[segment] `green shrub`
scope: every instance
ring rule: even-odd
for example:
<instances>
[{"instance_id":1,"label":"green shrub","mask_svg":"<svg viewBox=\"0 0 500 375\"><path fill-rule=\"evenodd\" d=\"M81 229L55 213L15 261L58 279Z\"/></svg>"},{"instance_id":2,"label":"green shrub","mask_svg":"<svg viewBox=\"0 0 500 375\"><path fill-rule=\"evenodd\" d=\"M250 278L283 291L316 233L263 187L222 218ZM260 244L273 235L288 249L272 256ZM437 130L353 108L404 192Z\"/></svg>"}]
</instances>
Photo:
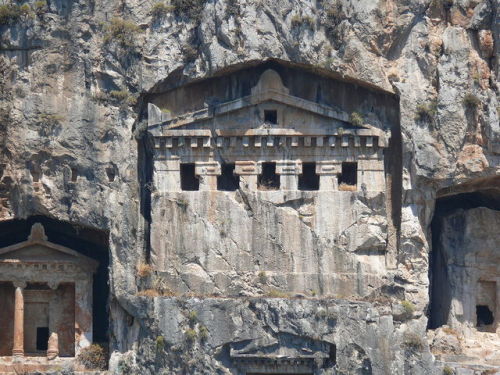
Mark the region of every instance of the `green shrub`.
<instances>
[{"instance_id":1,"label":"green shrub","mask_svg":"<svg viewBox=\"0 0 500 375\"><path fill-rule=\"evenodd\" d=\"M194 342L197 336L197 334L195 330L190 328L185 331L185 334L187 342L191 343Z\"/></svg>"},{"instance_id":2,"label":"green shrub","mask_svg":"<svg viewBox=\"0 0 500 375\"><path fill-rule=\"evenodd\" d=\"M454 370L450 367L449 366L445 366L443 369L443 375L452 375L454 374Z\"/></svg>"},{"instance_id":3,"label":"green shrub","mask_svg":"<svg viewBox=\"0 0 500 375\"><path fill-rule=\"evenodd\" d=\"M195 61L198 55L198 52L196 48L191 44L185 44L182 49L182 52L184 56L184 61L187 63Z\"/></svg>"},{"instance_id":4,"label":"green shrub","mask_svg":"<svg viewBox=\"0 0 500 375\"><path fill-rule=\"evenodd\" d=\"M163 350L165 346L165 340L163 336L159 335L156 339L156 350L159 351Z\"/></svg>"},{"instance_id":5,"label":"green shrub","mask_svg":"<svg viewBox=\"0 0 500 375\"><path fill-rule=\"evenodd\" d=\"M415 120L420 121L429 121L433 119L436 115L437 113L437 100L433 100L427 103L417 105L416 110Z\"/></svg>"},{"instance_id":6,"label":"green shrub","mask_svg":"<svg viewBox=\"0 0 500 375\"><path fill-rule=\"evenodd\" d=\"M29 5L25 4L21 5L10 3L6 4L0 5L0 26L5 25L10 25L15 23L19 21L24 18L32 18L33 14Z\"/></svg>"},{"instance_id":7,"label":"green shrub","mask_svg":"<svg viewBox=\"0 0 500 375\"><path fill-rule=\"evenodd\" d=\"M296 14L292 17L291 22L291 26L295 28L296 27L300 27L304 25L311 29L314 29L315 22L312 16L305 16Z\"/></svg>"},{"instance_id":8,"label":"green shrub","mask_svg":"<svg viewBox=\"0 0 500 375\"><path fill-rule=\"evenodd\" d=\"M77 359L78 362L83 365L86 369L91 370L106 370L107 366L107 351L102 345L98 344L93 344L89 346L80 350Z\"/></svg>"},{"instance_id":9,"label":"green shrub","mask_svg":"<svg viewBox=\"0 0 500 375\"><path fill-rule=\"evenodd\" d=\"M133 22L129 20L125 20L121 18L115 17L110 22L105 28L104 43L116 42L123 47L134 47L136 44L136 37L138 33L142 32L139 26L138 26Z\"/></svg>"},{"instance_id":10,"label":"green shrub","mask_svg":"<svg viewBox=\"0 0 500 375\"><path fill-rule=\"evenodd\" d=\"M48 8L48 6L46 0L37 0L39 1L35 1L35 2L33 5L34 12L39 16L47 12Z\"/></svg>"},{"instance_id":11,"label":"green shrub","mask_svg":"<svg viewBox=\"0 0 500 375\"><path fill-rule=\"evenodd\" d=\"M415 310L415 306L412 302L405 300L401 302L402 307L403 307L406 319L410 319L412 317Z\"/></svg>"},{"instance_id":12,"label":"green shrub","mask_svg":"<svg viewBox=\"0 0 500 375\"><path fill-rule=\"evenodd\" d=\"M201 341L206 341L206 340L208 337L208 329L203 325L199 327L199 336Z\"/></svg>"},{"instance_id":13,"label":"green shrub","mask_svg":"<svg viewBox=\"0 0 500 375\"><path fill-rule=\"evenodd\" d=\"M196 311L190 311L188 314L188 318L190 325L194 325L196 322L198 318L197 313Z\"/></svg>"},{"instance_id":14,"label":"green shrub","mask_svg":"<svg viewBox=\"0 0 500 375\"><path fill-rule=\"evenodd\" d=\"M420 351L424 349L424 344L422 339L418 334L411 332L409 332L405 334L404 339L404 345L408 348L416 351Z\"/></svg>"},{"instance_id":15,"label":"green shrub","mask_svg":"<svg viewBox=\"0 0 500 375\"><path fill-rule=\"evenodd\" d=\"M350 122L355 126L362 126L364 123L364 119L362 115L358 112L354 111L356 112L352 112L350 116Z\"/></svg>"},{"instance_id":16,"label":"green shrub","mask_svg":"<svg viewBox=\"0 0 500 375\"><path fill-rule=\"evenodd\" d=\"M263 284L267 284L268 279L267 275L265 271L260 271L258 274L259 283Z\"/></svg>"},{"instance_id":17,"label":"green shrub","mask_svg":"<svg viewBox=\"0 0 500 375\"><path fill-rule=\"evenodd\" d=\"M166 4L165 2L159 2L154 4L151 10L151 14L154 19L160 19L164 17L168 14L174 11L174 9L175 9L173 5Z\"/></svg>"},{"instance_id":18,"label":"green shrub","mask_svg":"<svg viewBox=\"0 0 500 375\"><path fill-rule=\"evenodd\" d=\"M64 117L60 115L47 113L42 113L38 115L36 123L43 124L51 126L55 126L61 123L64 119Z\"/></svg>"},{"instance_id":19,"label":"green shrub","mask_svg":"<svg viewBox=\"0 0 500 375\"><path fill-rule=\"evenodd\" d=\"M472 109L478 107L481 103L480 99L475 95L471 93L467 93L464 97L463 100L463 104L467 107Z\"/></svg>"},{"instance_id":20,"label":"green shrub","mask_svg":"<svg viewBox=\"0 0 500 375\"><path fill-rule=\"evenodd\" d=\"M109 92L109 95L110 99L129 105L131 105L135 104L136 100L136 99L129 91L125 90L113 90Z\"/></svg>"}]
</instances>

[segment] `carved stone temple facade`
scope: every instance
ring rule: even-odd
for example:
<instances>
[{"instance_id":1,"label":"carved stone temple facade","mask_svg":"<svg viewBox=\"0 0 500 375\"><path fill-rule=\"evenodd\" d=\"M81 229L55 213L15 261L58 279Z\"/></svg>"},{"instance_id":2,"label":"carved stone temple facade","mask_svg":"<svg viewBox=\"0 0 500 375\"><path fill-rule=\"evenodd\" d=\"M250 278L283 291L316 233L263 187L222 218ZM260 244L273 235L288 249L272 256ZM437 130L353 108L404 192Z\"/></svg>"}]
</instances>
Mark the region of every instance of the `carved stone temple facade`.
<instances>
[{"instance_id":1,"label":"carved stone temple facade","mask_svg":"<svg viewBox=\"0 0 500 375\"><path fill-rule=\"evenodd\" d=\"M291 293L322 295L356 294L365 295L381 284L385 270L394 264L394 256L387 248L386 184L385 155L391 134L381 120L372 125L369 121L326 104L301 97L286 87L279 73L271 68L263 71L246 95L226 100L205 96L205 107L192 110L161 110L157 104L149 103L148 130L154 139L153 162L152 226L151 257L155 270L162 273L170 288L177 293L228 295L266 293L275 288ZM351 251L331 250L347 246Z\"/></svg>"},{"instance_id":2,"label":"carved stone temple facade","mask_svg":"<svg viewBox=\"0 0 500 375\"><path fill-rule=\"evenodd\" d=\"M388 270L395 268L394 244L388 234L393 232L390 176L394 174L394 154L391 144L392 130L398 127L398 113L393 101L375 93L359 90L330 78L321 79L299 69L285 69L269 65L260 69L230 73L226 76L188 85L151 96L148 107L149 154L151 170L151 235L150 260L157 280L161 280L161 288L167 295L228 298L249 297L287 297L293 305L295 297L331 298L347 297L364 298L383 286ZM318 339L315 331L294 335L289 331L268 333L253 329L252 314L245 316L242 311L242 323L233 329L249 334L229 340L227 364L234 375L268 374L332 374L337 360L342 361L336 354L337 349L357 356L367 372L370 365L361 349L336 343L330 339ZM214 321L224 321L223 312L214 306L214 310L204 308L197 312ZM355 111L360 108L368 108L363 116ZM176 329L168 324L164 331ZM300 316L301 306L294 309Z\"/></svg>"},{"instance_id":3,"label":"carved stone temple facade","mask_svg":"<svg viewBox=\"0 0 500 375\"><path fill-rule=\"evenodd\" d=\"M3 363L10 357L17 363L26 363L29 370L31 362L36 369L43 369L47 362L59 358L71 358L77 356L80 349L92 344L92 277L98 265L96 261L73 250L48 241L42 225L37 223L32 226L30 235L26 241L0 249L0 334L0 354Z\"/></svg>"}]
</instances>

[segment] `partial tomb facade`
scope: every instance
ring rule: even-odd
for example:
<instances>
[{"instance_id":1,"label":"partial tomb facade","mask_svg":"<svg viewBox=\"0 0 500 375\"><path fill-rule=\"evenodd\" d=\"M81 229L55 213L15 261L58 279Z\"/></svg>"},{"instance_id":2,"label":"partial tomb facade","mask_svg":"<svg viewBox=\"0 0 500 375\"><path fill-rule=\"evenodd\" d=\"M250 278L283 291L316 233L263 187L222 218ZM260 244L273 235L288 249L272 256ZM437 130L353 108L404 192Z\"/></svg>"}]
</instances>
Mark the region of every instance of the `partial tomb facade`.
<instances>
[{"instance_id":1,"label":"partial tomb facade","mask_svg":"<svg viewBox=\"0 0 500 375\"><path fill-rule=\"evenodd\" d=\"M388 234L390 204L387 200L388 176L393 172L386 169L391 131L398 127L397 101L388 94L375 92L297 69L264 66L185 86L152 97L148 109L148 129L153 138L152 213L151 261L175 294L192 293L204 295L263 295L279 291L311 295L365 295L381 285L387 268L394 266L394 255L388 247ZM355 113L359 108L363 115Z\"/></svg>"},{"instance_id":2,"label":"partial tomb facade","mask_svg":"<svg viewBox=\"0 0 500 375\"><path fill-rule=\"evenodd\" d=\"M0 355L5 361L7 357L15 357L18 363L36 362L37 369L41 369L39 360L34 360L33 357L44 357L49 361L61 357L76 357L81 349L90 345L93 340L92 323L92 291L93 275L99 266L96 261L73 250L48 241L43 227L39 222L32 226L31 233L26 241L5 247L0 250L0 328Z\"/></svg>"}]
</instances>

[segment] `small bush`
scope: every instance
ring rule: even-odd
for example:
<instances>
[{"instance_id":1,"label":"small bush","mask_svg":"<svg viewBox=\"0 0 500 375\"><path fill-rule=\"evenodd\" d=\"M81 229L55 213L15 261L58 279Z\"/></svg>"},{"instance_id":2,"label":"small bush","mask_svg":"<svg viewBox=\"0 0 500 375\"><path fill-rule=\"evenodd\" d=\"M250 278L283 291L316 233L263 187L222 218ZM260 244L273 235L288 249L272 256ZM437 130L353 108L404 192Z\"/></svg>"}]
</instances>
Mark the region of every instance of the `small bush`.
<instances>
[{"instance_id":1,"label":"small bush","mask_svg":"<svg viewBox=\"0 0 500 375\"><path fill-rule=\"evenodd\" d=\"M163 336L159 335L156 339L156 350L159 351L163 350L165 346L165 340Z\"/></svg>"},{"instance_id":2,"label":"small bush","mask_svg":"<svg viewBox=\"0 0 500 375\"><path fill-rule=\"evenodd\" d=\"M208 337L208 329L203 325L199 327L199 336L201 341L206 341L206 340Z\"/></svg>"},{"instance_id":3,"label":"small bush","mask_svg":"<svg viewBox=\"0 0 500 375\"><path fill-rule=\"evenodd\" d=\"M48 10L48 6L46 0L37 0L33 5L33 7L35 14L39 16L47 12Z\"/></svg>"},{"instance_id":4,"label":"small bush","mask_svg":"<svg viewBox=\"0 0 500 375\"><path fill-rule=\"evenodd\" d=\"M424 344L422 339L418 334L411 332L405 334L404 341L404 345L408 348L413 350L420 351L424 348Z\"/></svg>"},{"instance_id":5,"label":"small bush","mask_svg":"<svg viewBox=\"0 0 500 375\"><path fill-rule=\"evenodd\" d=\"M182 48L182 53L184 57L184 61L187 63L195 61L198 55L198 52L195 46L191 44L185 44Z\"/></svg>"},{"instance_id":6,"label":"small bush","mask_svg":"<svg viewBox=\"0 0 500 375\"><path fill-rule=\"evenodd\" d=\"M313 18L310 16L305 16L296 14L292 17L291 22L291 26L294 27L300 27L304 25L311 29L314 29L315 22Z\"/></svg>"},{"instance_id":7,"label":"small bush","mask_svg":"<svg viewBox=\"0 0 500 375\"><path fill-rule=\"evenodd\" d=\"M25 4L21 5L11 3L0 5L0 25L10 25L15 23L23 19L28 19L33 17L33 15L29 5Z\"/></svg>"},{"instance_id":8,"label":"small bush","mask_svg":"<svg viewBox=\"0 0 500 375\"><path fill-rule=\"evenodd\" d=\"M37 119L37 123L41 124L45 124L50 126L54 126L60 124L64 119L64 117L60 115L53 114L47 113L42 113L38 115Z\"/></svg>"},{"instance_id":9,"label":"small bush","mask_svg":"<svg viewBox=\"0 0 500 375\"><path fill-rule=\"evenodd\" d=\"M417 105L416 110L415 120L420 121L430 121L436 116L437 112L437 101L434 100L424 104Z\"/></svg>"},{"instance_id":10,"label":"small bush","mask_svg":"<svg viewBox=\"0 0 500 375\"><path fill-rule=\"evenodd\" d=\"M113 90L109 92L109 96L112 100L120 102L127 105L134 105L136 101L136 98L127 90Z\"/></svg>"},{"instance_id":11,"label":"small bush","mask_svg":"<svg viewBox=\"0 0 500 375\"><path fill-rule=\"evenodd\" d=\"M107 351L102 345L98 344L93 344L89 346L80 350L80 353L78 354L77 361L84 366L87 370L106 370L107 366Z\"/></svg>"},{"instance_id":12,"label":"small bush","mask_svg":"<svg viewBox=\"0 0 500 375\"><path fill-rule=\"evenodd\" d=\"M195 330L193 329L187 329L185 332L185 334L187 342L191 343L194 342L197 336L197 334Z\"/></svg>"},{"instance_id":13,"label":"small bush","mask_svg":"<svg viewBox=\"0 0 500 375\"><path fill-rule=\"evenodd\" d=\"M159 19L163 18L174 11L175 10L174 6L166 4L165 2L159 2L154 4L151 10L151 14L154 19Z\"/></svg>"},{"instance_id":14,"label":"small bush","mask_svg":"<svg viewBox=\"0 0 500 375\"><path fill-rule=\"evenodd\" d=\"M412 317L415 310L415 306L412 302L405 300L401 302L401 304L404 310L404 314L406 319L410 319Z\"/></svg>"},{"instance_id":15,"label":"small bush","mask_svg":"<svg viewBox=\"0 0 500 375\"><path fill-rule=\"evenodd\" d=\"M188 314L188 318L190 325L194 325L196 322L198 318L197 313L196 311L190 311Z\"/></svg>"},{"instance_id":16,"label":"small bush","mask_svg":"<svg viewBox=\"0 0 500 375\"><path fill-rule=\"evenodd\" d=\"M139 277L144 278L150 276L153 270L151 266L152 265L150 265L146 263L139 263L137 267L137 274Z\"/></svg>"},{"instance_id":17,"label":"small bush","mask_svg":"<svg viewBox=\"0 0 500 375\"><path fill-rule=\"evenodd\" d=\"M112 42L116 42L122 46L128 48L135 47L136 43L136 37L138 33L142 32L139 26L138 26L133 22L129 20L125 20L121 18L115 17L110 22L105 28L104 43L107 44Z\"/></svg>"},{"instance_id":18,"label":"small bush","mask_svg":"<svg viewBox=\"0 0 500 375\"><path fill-rule=\"evenodd\" d=\"M362 115L358 112L352 112L350 115L350 122L355 126L362 126L364 123L364 119Z\"/></svg>"},{"instance_id":19,"label":"small bush","mask_svg":"<svg viewBox=\"0 0 500 375\"><path fill-rule=\"evenodd\" d=\"M452 375L454 374L454 370L450 367L449 366L445 366L443 369L443 375Z\"/></svg>"},{"instance_id":20,"label":"small bush","mask_svg":"<svg viewBox=\"0 0 500 375\"><path fill-rule=\"evenodd\" d=\"M267 275L265 271L260 271L258 274L259 283L264 284L264 285L267 284L268 279Z\"/></svg>"},{"instance_id":21,"label":"small bush","mask_svg":"<svg viewBox=\"0 0 500 375\"><path fill-rule=\"evenodd\" d=\"M467 93L464 97L463 100L463 104L467 107L472 109L478 107L481 103L480 99L478 97L471 93Z\"/></svg>"}]
</instances>

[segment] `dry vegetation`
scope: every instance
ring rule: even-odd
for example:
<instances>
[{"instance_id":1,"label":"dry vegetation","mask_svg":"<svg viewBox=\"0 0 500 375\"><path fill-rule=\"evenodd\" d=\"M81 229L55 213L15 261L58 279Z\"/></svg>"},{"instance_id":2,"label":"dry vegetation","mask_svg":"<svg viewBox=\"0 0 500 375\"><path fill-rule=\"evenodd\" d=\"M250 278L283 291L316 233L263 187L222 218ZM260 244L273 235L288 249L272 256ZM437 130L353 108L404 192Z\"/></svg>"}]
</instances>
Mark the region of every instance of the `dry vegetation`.
<instances>
[{"instance_id":1,"label":"dry vegetation","mask_svg":"<svg viewBox=\"0 0 500 375\"><path fill-rule=\"evenodd\" d=\"M357 186L355 185L350 185L345 183L341 183L338 188L340 192L341 191L355 191L357 190Z\"/></svg>"},{"instance_id":2,"label":"dry vegetation","mask_svg":"<svg viewBox=\"0 0 500 375\"><path fill-rule=\"evenodd\" d=\"M108 361L108 354L106 349L102 345L98 344L93 344L89 346L80 350L80 353L78 354L77 361L84 366L87 370L106 370Z\"/></svg>"}]
</instances>

